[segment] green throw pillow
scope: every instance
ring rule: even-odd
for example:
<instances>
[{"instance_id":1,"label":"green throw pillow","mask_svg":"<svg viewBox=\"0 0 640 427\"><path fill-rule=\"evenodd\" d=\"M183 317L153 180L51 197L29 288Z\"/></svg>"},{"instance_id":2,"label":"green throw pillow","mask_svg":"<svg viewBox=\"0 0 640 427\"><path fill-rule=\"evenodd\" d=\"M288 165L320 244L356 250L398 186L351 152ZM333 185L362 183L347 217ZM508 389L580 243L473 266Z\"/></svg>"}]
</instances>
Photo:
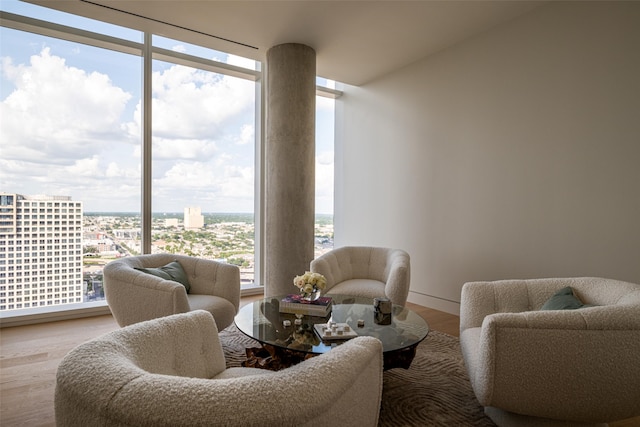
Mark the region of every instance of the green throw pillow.
<instances>
[{"instance_id":1,"label":"green throw pillow","mask_svg":"<svg viewBox=\"0 0 640 427\"><path fill-rule=\"evenodd\" d=\"M137 270L168 280L175 281L182 284L186 288L186 292L189 293L190 291L190 285L188 281L187 275L181 265L178 261L173 261L166 265L161 267L155 268L134 268Z\"/></svg>"},{"instance_id":2,"label":"green throw pillow","mask_svg":"<svg viewBox=\"0 0 640 427\"><path fill-rule=\"evenodd\" d=\"M583 304L576 296L572 288L570 287L565 287L557 292L550 298L549 298L541 308L541 310L554 310L577 309L585 307L590 307L591 305L587 304Z\"/></svg>"}]
</instances>

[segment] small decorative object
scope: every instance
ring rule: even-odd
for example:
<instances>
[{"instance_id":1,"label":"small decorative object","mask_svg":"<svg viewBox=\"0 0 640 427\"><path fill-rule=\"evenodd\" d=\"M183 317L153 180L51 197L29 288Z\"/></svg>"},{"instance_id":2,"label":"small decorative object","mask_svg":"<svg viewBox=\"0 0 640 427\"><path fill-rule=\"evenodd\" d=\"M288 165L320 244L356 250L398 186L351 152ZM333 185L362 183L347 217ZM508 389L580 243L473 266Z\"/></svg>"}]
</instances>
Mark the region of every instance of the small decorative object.
<instances>
[{"instance_id":1,"label":"small decorative object","mask_svg":"<svg viewBox=\"0 0 640 427\"><path fill-rule=\"evenodd\" d=\"M298 288L303 299L309 301L316 301L320 296L322 291L326 286L326 278L322 275L318 273L314 273L307 271L304 275L296 276L293 281L294 285Z\"/></svg>"},{"instance_id":2,"label":"small decorative object","mask_svg":"<svg viewBox=\"0 0 640 427\"><path fill-rule=\"evenodd\" d=\"M286 327L290 327L291 325L291 321L289 320L283 320L283 326Z\"/></svg>"},{"instance_id":3,"label":"small decorative object","mask_svg":"<svg viewBox=\"0 0 640 427\"><path fill-rule=\"evenodd\" d=\"M317 333L324 341L342 340L351 339L359 335L346 323L337 323L329 321L331 322L320 324L314 324L314 327Z\"/></svg>"},{"instance_id":4,"label":"small decorative object","mask_svg":"<svg viewBox=\"0 0 640 427\"><path fill-rule=\"evenodd\" d=\"M358 319L357 322L357 326L361 328L365 326L365 321L362 319Z\"/></svg>"},{"instance_id":5,"label":"small decorative object","mask_svg":"<svg viewBox=\"0 0 640 427\"><path fill-rule=\"evenodd\" d=\"M376 324L385 325L391 324L392 318L392 305L391 301L387 298L374 298L374 310L375 314L374 316L374 320Z\"/></svg>"}]
</instances>

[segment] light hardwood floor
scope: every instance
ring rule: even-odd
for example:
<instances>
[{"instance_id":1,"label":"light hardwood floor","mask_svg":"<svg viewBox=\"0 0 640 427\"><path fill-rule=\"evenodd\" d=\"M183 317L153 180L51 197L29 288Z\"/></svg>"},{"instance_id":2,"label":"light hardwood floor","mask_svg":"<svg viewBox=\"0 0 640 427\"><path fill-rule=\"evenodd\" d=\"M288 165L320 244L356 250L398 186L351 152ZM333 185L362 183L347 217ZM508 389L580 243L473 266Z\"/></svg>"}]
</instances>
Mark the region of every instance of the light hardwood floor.
<instances>
[{"instance_id":1,"label":"light hardwood floor","mask_svg":"<svg viewBox=\"0 0 640 427\"><path fill-rule=\"evenodd\" d=\"M110 314L96 317L0 329L0 425L4 427L15 426L55 426L53 402L56 368L66 353L79 344L100 335L118 329L118 325ZM429 324L432 329L455 336L459 336L459 318L453 315L414 304L408 302L408 307L420 314ZM630 420L611 424L612 427L640 427L640 417ZM242 297L241 305L262 297L262 296Z\"/></svg>"}]
</instances>

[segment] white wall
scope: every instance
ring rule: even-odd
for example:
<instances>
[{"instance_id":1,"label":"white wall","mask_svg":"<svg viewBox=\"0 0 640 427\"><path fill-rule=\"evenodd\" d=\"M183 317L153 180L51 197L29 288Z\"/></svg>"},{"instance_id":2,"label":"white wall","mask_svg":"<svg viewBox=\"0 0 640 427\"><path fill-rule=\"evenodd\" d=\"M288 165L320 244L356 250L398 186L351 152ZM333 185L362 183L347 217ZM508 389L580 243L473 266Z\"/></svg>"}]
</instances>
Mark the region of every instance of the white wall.
<instances>
[{"instance_id":1,"label":"white wall","mask_svg":"<svg viewBox=\"0 0 640 427\"><path fill-rule=\"evenodd\" d=\"M361 87L345 87L345 94L337 103L335 229L336 245L376 245L405 248L412 256L412 282L409 300L453 313L458 313L461 287L466 281L540 277L601 276L640 283L640 3L561 2L545 5L524 16Z\"/></svg>"}]
</instances>

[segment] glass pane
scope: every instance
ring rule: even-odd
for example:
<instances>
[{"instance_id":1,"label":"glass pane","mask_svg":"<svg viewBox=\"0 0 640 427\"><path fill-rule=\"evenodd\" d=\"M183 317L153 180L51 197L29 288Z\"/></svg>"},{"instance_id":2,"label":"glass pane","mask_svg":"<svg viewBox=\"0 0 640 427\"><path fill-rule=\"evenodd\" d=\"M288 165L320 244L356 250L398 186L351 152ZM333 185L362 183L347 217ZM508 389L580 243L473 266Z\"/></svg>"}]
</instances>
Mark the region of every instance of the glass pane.
<instances>
[{"instance_id":1,"label":"glass pane","mask_svg":"<svg viewBox=\"0 0 640 427\"><path fill-rule=\"evenodd\" d=\"M315 241L315 258L333 248L333 240L334 236L333 227L334 177L334 114L335 100L317 95L316 100L316 196L315 204L316 208Z\"/></svg>"},{"instance_id":2,"label":"glass pane","mask_svg":"<svg viewBox=\"0 0 640 427\"><path fill-rule=\"evenodd\" d=\"M153 61L152 148L153 170L152 195L153 215L152 252L170 252L226 261L240 266L242 284L254 282L254 263L255 241L254 236L255 82L159 61Z\"/></svg>"},{"instance_id":3,"label":"glass pane","mask_svg":"<svg viewBox=\"0 0 640 427\"><path fill-rule=\"evenodd\" d=\"M197 57L233 65L251 70L259 70L259 62L253 60L222 52L212 49L156 35L153 35L152 41L153 46L190 55Z\"/></svg>"},{"instance_id":4,"label":"glass pane","mask_svg":"<svg viewBox=\"0 0 640 427\"><path fill-rule=\"evenodd\" d=\"M5 199L2 209L4 226L0 232L0 245L6 255L0 277L0 310L42 307L104 299L102 287L102 265L126 251L124 241L120 240L119 230L125 227L139 234L140 178L140 143L139 118L141 61L139 57L2 28L2 86L0 139L2 143L0 161L0 193L15 195ZM119 220L126 211L126 223Z\"/></svg>"},{"instance_id":5,"label":"glass pane","mask_svg":"<svg viewBox=\"0 0 640 427\"><path fill-rule=\"evenodd\" d=\"M4 11L33 18L97 33L106 34L110 36L140 43L143 43L143 33L139 31L99 21L36 5L16 0L2 0L0 3L0 8Z\"/></svg>"},{"instance_id":6,"label":"glass pane","mask_svg":"<svg viewBox=\"0 0 640 427\"><path fill-rule=\"evenodd\" d=\"M318 86L325 87L331 89L336 89L336 83L335 81L320 77L316 77L316 83Z\"/></svg>"}]
</instances>

